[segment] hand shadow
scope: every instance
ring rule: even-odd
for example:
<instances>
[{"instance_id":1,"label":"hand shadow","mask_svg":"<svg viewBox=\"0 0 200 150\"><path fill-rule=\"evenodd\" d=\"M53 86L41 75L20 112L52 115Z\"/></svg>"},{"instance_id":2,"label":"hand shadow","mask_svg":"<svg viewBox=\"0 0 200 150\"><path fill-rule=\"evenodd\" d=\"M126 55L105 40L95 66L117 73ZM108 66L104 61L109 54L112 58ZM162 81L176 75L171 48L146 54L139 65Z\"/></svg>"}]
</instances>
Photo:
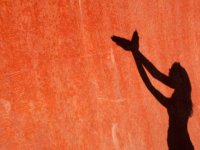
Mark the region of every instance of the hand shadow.
<instances>
[{"instance_id":1,"label":"hand shadow","mask_svg":"<svg viewBox=\"0 0 200 150\"><path fill-rule=\"evenodd\" d=\"M112 40L113 41L119 46L123 48L124 50L129 51L134 51L139 49L139 37L137 31L134 31L131 41L124 38L113 35L111 38Z\"/></svg>"}]
</instances>

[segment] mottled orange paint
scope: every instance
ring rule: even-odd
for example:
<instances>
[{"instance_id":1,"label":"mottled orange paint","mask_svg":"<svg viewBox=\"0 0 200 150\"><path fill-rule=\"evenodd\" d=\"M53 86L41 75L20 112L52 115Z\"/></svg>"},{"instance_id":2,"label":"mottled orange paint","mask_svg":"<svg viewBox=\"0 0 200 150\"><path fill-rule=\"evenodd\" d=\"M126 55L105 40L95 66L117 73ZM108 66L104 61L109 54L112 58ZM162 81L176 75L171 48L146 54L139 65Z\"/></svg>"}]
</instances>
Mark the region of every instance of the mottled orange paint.
<instances>
[{"instance_id":1,"label":"mottled orange paint","mask_svg":"<svg viewBox=\"0 0 200 150\"><path fill-rule=\"evenodd\" d=\"M200 104L199 99L200 95L199 78L200 70L199 66L200 58L200 1L194 0L163 1L133 0L124 1L118 0L97 0L93 1L87 0L60 0L56 1L50 0L43 1L1 0L0 5L0 130L0 149L4 150L39 149L59 149L74 150L83 149L92 150L96 149L107 150L118 149L153 150L167 150L167 137L168 117L166 112L147 90L141 80L131 54L122 50L113 43L110 38L113 34L124 37L130 38L134 29L138 30L140 37L140 49L162 72L167 73L173 61L179 61L187 70L191 80L193 90L192 95L194 106L194 113L189 123L189 133L196 150L200 148L200 114ZM156 82L153 83L164 93L169 96L172 91Z\"/></svg>"}]
</instances>

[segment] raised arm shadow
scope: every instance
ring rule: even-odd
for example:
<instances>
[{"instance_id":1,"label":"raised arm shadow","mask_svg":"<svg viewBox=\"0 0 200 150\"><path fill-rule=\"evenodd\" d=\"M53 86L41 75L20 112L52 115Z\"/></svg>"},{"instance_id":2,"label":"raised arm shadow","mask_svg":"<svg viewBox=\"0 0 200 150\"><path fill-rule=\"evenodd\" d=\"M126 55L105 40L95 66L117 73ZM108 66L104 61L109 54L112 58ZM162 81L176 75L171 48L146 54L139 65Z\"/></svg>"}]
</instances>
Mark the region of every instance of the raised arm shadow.
<instances>
[{"instance_id":1,"label":"raised arm shadow","mask_svg":"<svg viewBox=\"0 0 200 150\"><path fill-rule=\"evenodd\" d=\"M173 87L173 85L169 77L160 72L139 50L139 37L136 30L135 32L134 32L134 33L131 41L120 37L114 36L112 36L112 40L118 45L124 49L132 52L133 55L135 59L138 70L143 81L148 89L161 104L166 107L168 102L167 98L163 95L153 86L148 77L143 67L144 66L150 73L153 77L160 81L168 86Z\"/></svg>"},{"instance_id":2,"label":"raised arm shadow","mask_svg":"<svg viewBox=\"0 0 200 150\"><path fill-rule=\"evenodd\" d=\"M133 54L137 55L136 59L145 67L154 78L160 81L168 86L172 88L174 88L174 86L172 82L169 77L158 70L153 64L153 63L148 60L139 50L139 37L137 32L136 30L133 34L132 39L131 41L121 37L116 36L112 36L112 40L118 45L123 48L123 49L127 51L131 51Z\"/></svg>"}]
</instances>

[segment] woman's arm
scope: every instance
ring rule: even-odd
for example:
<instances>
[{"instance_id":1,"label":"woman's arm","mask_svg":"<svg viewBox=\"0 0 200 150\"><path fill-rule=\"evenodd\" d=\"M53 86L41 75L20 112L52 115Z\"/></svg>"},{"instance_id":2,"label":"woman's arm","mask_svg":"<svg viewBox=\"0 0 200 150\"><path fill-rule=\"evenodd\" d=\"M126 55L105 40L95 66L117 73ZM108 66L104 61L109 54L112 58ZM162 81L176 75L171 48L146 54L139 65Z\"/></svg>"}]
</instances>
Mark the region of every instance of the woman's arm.
<instances>
[{"instance_id":1,"label":"woman's arm","mask_svg":"<svg viewBox=\"0 0 200 150\"><path fill-rule=\"evenodd\" d=\"M173 88L174 88L173 84L169 77L159 71L140 51L138 51L138 61L139 59L144 66L150 73L153 77L170 87ZM124 38L123 38L116 36L112 36L112 40L118 45L122 47L123 49L128 51L132 51L132 52L136 50L136 52L139 48L139 39L137 31L136 30L133 34L133 36L131 41Z\"/></svg>"},{"instance_id":2,"label":"woman's arm","mask_svg":"<svg viewBox=\"0 0 200 150\"><path fill-rule=\"evenodd\" d=\"M150 73L152 76L163 83L172 88L174 88L173 84L169 77L159 71L146 57L139 51L137 53L138 57L138 61L139 59L140 61Z\"/></svg>"},{"instance_id":3,"label":"woman's arm","mask_svg":"<svg viewBox=\"0 0 200 150\"><path fill-rule=\"evenodd\" d=\"M142 65L142 64L139 59L140 59L140 55L139 53L141 52L137 51L135 51L134 50L133 55L135 59L138 70L141 77L143 81L148 89L153 95L164 107L168 107L169 99L167 98L163 95L153 86L148 77Z\"/></svg>"},{"instance_id":4,"label":"woman's arm","mask_svg":"<svg viewBox=\"0 0 200 150\"><path fill-rule=\"evenodd\" d=\"M144 57L139 51L139 39L137 31L134 32L134 33L131 41L128 40L117 36L112 36L112 40L118 45L122 47L124 50L131 51L135 59L137 67L141 77L145 84L148 89L154 96L163 106L168 107L168 102L169 104L168 98L167 98L158 91L151 83L142 65L144 65L151 74L156 78L162 81L166 84L170 86L171 86L170 81L168 81L168 77L159 72L153 65L153 64Z\"/></svg>"}]
</instances>

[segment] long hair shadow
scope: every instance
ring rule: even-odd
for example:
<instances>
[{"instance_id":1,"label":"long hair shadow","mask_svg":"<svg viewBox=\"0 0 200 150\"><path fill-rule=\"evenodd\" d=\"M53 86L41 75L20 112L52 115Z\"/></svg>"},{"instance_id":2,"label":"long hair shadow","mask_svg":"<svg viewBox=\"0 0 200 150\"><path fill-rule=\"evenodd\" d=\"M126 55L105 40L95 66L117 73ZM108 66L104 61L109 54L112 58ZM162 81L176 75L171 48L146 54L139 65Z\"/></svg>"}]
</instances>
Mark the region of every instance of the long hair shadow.
<instances>
[{"instance_id":1,"label":"long hair shadow","mask_svg":"<svg viewBox=\"0 0 200 150\"><path fill-rule=\"evenodd\" d=\"M168 144L169 150L195 150L190 138L187 127L188 123L188 120L192 115L191 84L190 83L189 77L185 69L177 62L173 63L171 67L168 75L161 73L139 50L139 36L136 30L133 34L131 41L124 38L116 36L112 36L111 38L116 44L122 48L127 51L131 51L134 57L138 70L143 81L147 88L153 95L160 104L164 106L167 110L169 118L169 122L167 142ZM151 83L144 69L144 66L148 72L155 78L160 81L164 84L174 89L174 92L170 98L166 97L155 88Z\"/></svg>"}]
</instances>

